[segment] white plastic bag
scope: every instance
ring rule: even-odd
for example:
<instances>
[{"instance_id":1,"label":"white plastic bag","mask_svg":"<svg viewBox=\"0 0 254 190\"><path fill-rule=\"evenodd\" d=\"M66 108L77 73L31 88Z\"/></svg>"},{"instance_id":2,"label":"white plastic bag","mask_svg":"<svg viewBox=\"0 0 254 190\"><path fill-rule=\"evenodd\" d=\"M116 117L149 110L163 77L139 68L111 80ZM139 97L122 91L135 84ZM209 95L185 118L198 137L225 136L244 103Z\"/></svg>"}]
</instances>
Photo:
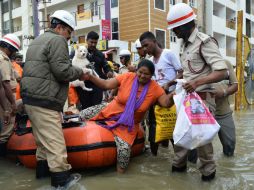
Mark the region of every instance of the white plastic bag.
<instances>
[{"instance_id":1,"label":"white plastic bag","mask_svg":"<svg viewBox=\"0 0 254 190\"><path fill-rule=\"evenodd\" d=\"M214 137L218 132L220 128L220 126L216 121L213 116L210 112L197 93L195 92L187 94L185 90L182 88L183 80L179 80L176 89L176 94L174 97L174 99L177 111L177 119L175 128L173 134L174 144L183 147L187 149L193 149L202 146L211 142Z\"/></svg>"}]
</instances>

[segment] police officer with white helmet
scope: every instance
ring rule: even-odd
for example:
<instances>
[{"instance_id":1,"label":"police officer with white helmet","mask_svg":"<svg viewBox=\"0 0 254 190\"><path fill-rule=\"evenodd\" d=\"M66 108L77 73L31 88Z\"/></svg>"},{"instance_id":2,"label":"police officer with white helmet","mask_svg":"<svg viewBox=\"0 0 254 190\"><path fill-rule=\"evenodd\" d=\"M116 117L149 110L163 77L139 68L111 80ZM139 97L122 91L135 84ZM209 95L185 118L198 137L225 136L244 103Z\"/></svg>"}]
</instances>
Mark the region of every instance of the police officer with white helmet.
<instances>
[{"instance_id":1,"label":"police officer with white helmet","mask_svg":"<svg viewBox=\"0 0 254 190\"><path fill-rule=\"evenodd\" d=\"M121 67L119 69L119 74L121 74L132 71L135 71L135 67L133 65L132 67L131 58L131 52L129 50L125 49L124 49L120 51L119 56L121 64Z\"/></svg>"},{"instance_id":2,"label":"police officer with white helmet","mask_svg":"<svg viewBox=\"0 0 254 190\"><path fill-rule=\"evenodd\" d=\"M195 21L196 16L192 8L188 5L184 3L180 3L171 7L167 17L168 25L168 29L172 29L178 38L182 38L184 42L181 58L181 62L183 67L183 78L187 81L183 86L187 92L191 92L196 91L213 114L215 110L215 98L213 93L212 84L223 80L226 76L227 67L224 60L221 55L218 46L214 40L206 34L199 32L195 25L194 19ZM201 163L201 165L199 169L202 175L201 179L204 181L209 181L215 178L216 166L213 157L213 149L212 142L203 146L197 148L197 153ZM187 160L188 150L181 147L176 146L174 147L175 155L172 167L172 172L185 172L187 168Z\"/></svg>"},{"instance_id":3,"label":"police officer with white helmet","mask_svg":"<svg viewBox=\"0 0 254 190\"><path fill-rule=\"evenodd\" d=\"M6 147L8 140L11 135L13 131L15 119L15 113L17 109L16 104L15 98L16 88L17 84L15 76L15 72L12 67L12 62L11 64L10 58L14 56L17 51L19 51L20 47L20 41L18 37L14 34L7 34L2 38L0 40L0 82L1 84L4 88L5 93L5 97L0 97L1 99L5 99L6 100L5 105L6 106L0 105L0 120L5 121L5 122L0 133L0 156L5 156L6 154ZM5 119L8 118L7 120Z\"/></svg>"}]
</instances>

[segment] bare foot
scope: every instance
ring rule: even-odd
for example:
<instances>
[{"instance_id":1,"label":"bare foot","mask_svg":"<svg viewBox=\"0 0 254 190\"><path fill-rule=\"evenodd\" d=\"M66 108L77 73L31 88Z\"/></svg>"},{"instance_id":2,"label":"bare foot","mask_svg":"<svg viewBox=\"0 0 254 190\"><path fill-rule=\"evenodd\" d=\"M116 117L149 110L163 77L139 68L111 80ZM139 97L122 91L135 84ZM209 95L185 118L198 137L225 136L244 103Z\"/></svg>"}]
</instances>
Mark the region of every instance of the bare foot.
<instances>
[{"instance_id":1,"label":"bare foot","mask_svg":"<svg viewBox=\"0 0 254 190\"><path fill-rule=\"evenodd\" d=\"M117 167L117 171L119 174L123 174L125 171L126 170L118 166Z\"/></svg>"}]
</instances>

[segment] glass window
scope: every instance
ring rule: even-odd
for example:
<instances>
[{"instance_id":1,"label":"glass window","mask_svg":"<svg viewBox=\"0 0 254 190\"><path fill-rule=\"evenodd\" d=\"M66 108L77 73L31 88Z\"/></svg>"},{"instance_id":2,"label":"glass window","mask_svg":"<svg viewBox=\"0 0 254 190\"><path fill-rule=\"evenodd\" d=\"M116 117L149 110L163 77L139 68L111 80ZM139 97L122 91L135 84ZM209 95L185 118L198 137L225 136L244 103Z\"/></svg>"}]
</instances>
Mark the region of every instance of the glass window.
<instances>
[{"instance_id":1,"label":"glass window","mask_svg":"<svg viewBox=\"0 0 254 190\"><path fill-rule=\"evenodd\" d=\"M165 31L161 30L157 30L156 28L155 33L155 34L158 44L159 42L159 46L160 44L162 48L165 48L165 42L166 44L165 39Z\"/></svg>"},{"instance_id":2,"label":"glass window","mask_svg":"<svg viewBox=\"0 0 254 190\"><path fill-rule=\"evenodd\" d=\"M249 19L246 19L246 35L249 37L251 37L251 23Z\"/></svg>"},{"instance_id":3,"label":"glass window","mask_svg":"<svg viewBox=\"0 0 254 190\"><path fill-rule=\"evenodd\" d=\"M92 16L97 16L98 14L98 1L95 1L91 3L91 10Z\"/></svg>"},{"instance_id":4,"label":"glass window","mask_svg":"<svg viewBox=\"0 0 254 190\"><path fill-rule=\"evenodd\" d=\"M250 14L251 12L251 1L250 0L246 0L246 13Z\"/></svg>"},{"instance_id":5,"label":"glass window","mask_svg":"<svg viewBox=\"0 0 254 190\"><path fill-rule=\"evenodd\" d=\"M163 10L165 10L164 4L164 0L154 0L154 2L155 8Z\"/></svg>"},{"instance_id":6,"label":"glass window","mask_svg":"<svg viewBox=\"0 0 254 190\"><path fill-rule=\"evenodd\" d=\"M170 4L172 5L175 5L175 0L170 0Z\"/></svg>"},{"instance_id":7,"label":"glass window","mask_svg":"<svg viewBox=\"0 0 254 190\"><path fill-rule=\"evenodd\" d=\"M9 9L8 2L9 1L3 3L3 13L5 13L9 12Z\"/></svg>"},{"instance_id":8,"label":"glass window","mask_svg":"<svg viewBox=\"0 0 254 190\"><path fill-rule=\"evenodd\" d=\"M21 7L21 0L12 0L12 9L15 9Z\"/></svg>"},{"instance_id":9,"label":"glass window","mask_svg":"<svg viewBox=\"0 0 254 190\"><path fill-rule=\"evenodd\" d=\"M10 28L10 22L9 21L5 21L3 24L3 29L6 30Z\"/></svg>"},{"instance_id":10,"label":"glass window","mask_svg":"<svg viewBox=\"0 0 254 190\"><path fill-rule=\"evenodd\" d=\"M81 4L77 6L77 10L78 14L85 12L84 11L84 4Z\"/></svg>"},{"instance_id":11,"label":"glass window","mask_svg":"<svg viewBox=\"0 0 254 190\"><path fill-rule=\"evenodd\" d=\"M11 33L10 32L10 22L9 21L5 21L4 23L3 21L3 34Z\"/></svg>"},{"instance_id":12,"label":"glass window","mask_svg":"<svg viewBox=\"0 0 254 190\"><path fill-rule=\"evenodd\" d=\"M176 42L176 38L177 38L174 32L172 31L170 31L170 42Z\"/></svg>"},{"instance_id":13,"label":"glass window","mask_svg":"<svg viewBox=\"0 0 254 190\"><path fill-rule=\"evenodd\" d=\"M196 1L194 0L189 0L189 5L192 7L196 8Z\"/></svg>"},{"instance_id":14,"label":"glass window","mask_svg":"<svg viewBox=\"0 0 254 190\"><path fill-rule=\"evenodd\" d=\"M111 0L111 8L118 7L118 0Z\"/></svg>"},{"instance_id":15,"label":"glass window","mask_svg":"<svg viewBox=\"0 0 254 190\"><path fill-rule=\"evenodd\" d=\"M79 36L78 38L78 42L81 43L85 43L86 41L86 36Z\"/></svg>"},{"instance_id":16,"label":"glass window","mask_svg":"<svg viewBox=\"0 0 254 190\"><path fill-rule=\"evenodd\" d=\"M111 26L112 30L112 40L118 40L119 39L119 35L117 34L119 34L118 23L118 18L113 18L112 21L112 28Z\"/></svg>"}]
</instances>

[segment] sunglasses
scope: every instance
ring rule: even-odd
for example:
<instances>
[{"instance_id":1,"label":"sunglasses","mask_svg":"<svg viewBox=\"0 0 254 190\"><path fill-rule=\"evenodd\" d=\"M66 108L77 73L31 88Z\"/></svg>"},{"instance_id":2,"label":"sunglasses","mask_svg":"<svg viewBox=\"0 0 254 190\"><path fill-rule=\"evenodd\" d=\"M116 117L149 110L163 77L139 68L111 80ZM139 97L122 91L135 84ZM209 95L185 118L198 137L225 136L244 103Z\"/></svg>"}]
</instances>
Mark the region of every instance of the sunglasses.
<instances>
[{"instance_id":1,"label":"sunglasses","mask_svg":"<svg viewBox=\"0 0 254 190\"><path fill-rule=\"evenodd\" d=\"M120 57L120 59L123 59L125 57Z\"/></svg>"}]
</instances>

